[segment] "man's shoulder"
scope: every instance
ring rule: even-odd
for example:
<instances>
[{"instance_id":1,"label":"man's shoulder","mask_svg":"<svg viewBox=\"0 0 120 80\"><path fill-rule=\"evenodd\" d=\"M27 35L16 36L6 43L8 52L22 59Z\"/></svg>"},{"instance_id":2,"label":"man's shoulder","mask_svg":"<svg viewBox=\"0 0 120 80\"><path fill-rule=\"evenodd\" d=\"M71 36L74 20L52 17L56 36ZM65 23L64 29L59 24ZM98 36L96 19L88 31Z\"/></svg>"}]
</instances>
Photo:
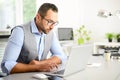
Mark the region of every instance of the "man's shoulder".
<instances>
[{"instance_id":1,"label":"man's shoulder","mask_svg":"<svg viewBox=\"0 0 120 80\"><path fill-rule=\"evenodd\" d=\"M20 29L20 31L23 30L23 27L19 25L20 26L16 26L11 29L11 33L14 29L15 30L19 31Z\"/></svg>"},{"instance_id":2,"label":"man's shoulder","mask_svg":"<svg viewBox=\"0 0 120 80\"><path fill-rule=\"evenodd\" d=\"M31 21L24 24L21 24L14 27L13 27L11 31L15 30L13 29L22 30L24 29L28 26L30 26Z\"/></svg>"},{"instance_id":3,"label":"man's shoulder","mask_svg":"<svg viewBox=\"0 0 120 80\"><path fill-rule=\"evenodd\" d=\"M23 24L18 25L13 28L17 28L16 27L22 28L29 25L30 27L31 21L28 22Z\"/></svg>"}]
</instances>

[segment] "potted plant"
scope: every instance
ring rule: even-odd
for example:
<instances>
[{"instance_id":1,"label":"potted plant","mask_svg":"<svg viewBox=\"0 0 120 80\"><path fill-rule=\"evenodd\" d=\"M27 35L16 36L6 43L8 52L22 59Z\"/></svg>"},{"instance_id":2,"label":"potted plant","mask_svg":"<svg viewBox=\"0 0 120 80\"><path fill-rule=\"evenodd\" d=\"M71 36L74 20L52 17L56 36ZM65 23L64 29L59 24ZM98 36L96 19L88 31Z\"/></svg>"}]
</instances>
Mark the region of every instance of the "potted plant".
<instances>
[{"instance_id":1,"label":"potted plant","mask_svg":"<svg viewBox=\"0 0 120 80\"><path fill-rule=\"evenodd\" d=\"M116 34L117 43L118 42L120 42L120 33Z\"/></svg>"},{"instance_id":2,"label":"potted plant","mask_svg":"<svg viewBox=\"0 0 120 80\"><path fill-rule=\"evenodd\" d=\"M112 40L114 36L114 34L112 33L107 33L105 34L107 39L108 39L108 42L112 42Z\"/></svg>"},{"instance_id":3,"label":"potted plant","mask_svg":"<svg viewBox=\"0 0 120 80\"><path fill-rule=\"evenodd\" d=\"M77 29L77 34L76 32L77 40L78 45L83 44L86 42L87 42L91 39L90 34L91 32L86 29L84 25L83 25Z\"/></svg>"}]
</instances>

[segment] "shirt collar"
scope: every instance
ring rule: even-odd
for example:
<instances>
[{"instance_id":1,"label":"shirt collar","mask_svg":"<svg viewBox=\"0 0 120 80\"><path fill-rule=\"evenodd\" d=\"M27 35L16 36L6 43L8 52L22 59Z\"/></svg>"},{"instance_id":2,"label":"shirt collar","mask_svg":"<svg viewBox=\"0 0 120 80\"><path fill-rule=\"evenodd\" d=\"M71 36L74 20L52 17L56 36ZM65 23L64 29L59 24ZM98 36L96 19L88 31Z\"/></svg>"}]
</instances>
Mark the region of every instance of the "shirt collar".
<instances>
[{"instance_id":1,"label":"shirt collar","mask_svg":"<svg viewBox=\"0 0 120 80\"><path fill-rule=\"evenodd\" d=\"M31 27L32 33L39 33L39 32L36 25L34 20L32 20L31 23Z\"/></svg>"},{"instance_id":2,"label":"shirt collar","mask_svg":"<svg viewBox=\"0 0 120 80\"><path fill-rule=\"evenodd\" d=\"M39 32L35 23L35 22L34 18L31 22L31 27L32 33L43 35L42 34L44 35L43 31L42 33Z\"/></svg>"}]
</instances>

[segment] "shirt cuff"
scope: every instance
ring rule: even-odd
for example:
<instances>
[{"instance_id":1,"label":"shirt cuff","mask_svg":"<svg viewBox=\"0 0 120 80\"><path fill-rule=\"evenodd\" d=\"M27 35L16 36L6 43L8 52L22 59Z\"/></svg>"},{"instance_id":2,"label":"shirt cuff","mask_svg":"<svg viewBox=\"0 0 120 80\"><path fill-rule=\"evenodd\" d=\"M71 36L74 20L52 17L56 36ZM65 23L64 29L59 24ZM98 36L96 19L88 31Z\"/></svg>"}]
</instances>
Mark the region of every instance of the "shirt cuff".
<instances>
[{"instance_id":1,"label":"shirt cuff","mask_svg":"<svg viewBox=\"0 0 120 80\"><path fill-rule=\"evenodd\" d=\"M4 65L8 72L9 75L12 69L17 63L17 62L8 61L4 63L6 64Z\"/></svg>"},{"instance_id":2,"label":"shirt cuff","mask_svg":"<svg viewBox=\"0 0 120 80\"><path fill-rule=\"evenodd\" d=\"M62 63L60 64L65 64L67 60L67 56L65 56L53 55L56 56L61 59L61 61Z\"/></svg>"}]
</instances>

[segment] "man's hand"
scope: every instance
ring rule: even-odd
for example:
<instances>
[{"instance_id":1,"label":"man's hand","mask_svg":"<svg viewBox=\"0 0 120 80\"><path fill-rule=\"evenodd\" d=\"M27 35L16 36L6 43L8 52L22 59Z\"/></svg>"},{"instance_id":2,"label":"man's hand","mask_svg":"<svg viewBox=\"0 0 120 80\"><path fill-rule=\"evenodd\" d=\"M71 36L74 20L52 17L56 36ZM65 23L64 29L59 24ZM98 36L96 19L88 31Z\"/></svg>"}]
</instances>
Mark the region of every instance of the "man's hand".
<instances>
[{"instance_id":1,"label":"man's hand","mask_svg":"<svg viewBox=\"0 0 120 80\"><path fill-rule=\"evenodd\" d=\"M56 60L57 59L57 57L53 57L49 59L43 60L43 61L32 60L29 64L31 64L31 65L36 65L37 66L37 71L43 71L43 72L51 71L54 70L58 68L58 63L61 62L59 61L59 62ZM57 61L57 62L56 62ZM57 63L58 62L58 63Z\"/></svg>"},{"instance_id":2,"label":"man's hand","mask_svg":"<svg viewBox=\"0 0 120 80\"><path fill-rule=\"evenodd\" d=\"M43 61L32 60L29 64L34 65L38 66L37 67L37 71L44 71L42 72L51 71L53 69L57 68L58 65L57 64L52 62L53 61L45 61L47 60Z\"/></svg>"}]
</instances>

